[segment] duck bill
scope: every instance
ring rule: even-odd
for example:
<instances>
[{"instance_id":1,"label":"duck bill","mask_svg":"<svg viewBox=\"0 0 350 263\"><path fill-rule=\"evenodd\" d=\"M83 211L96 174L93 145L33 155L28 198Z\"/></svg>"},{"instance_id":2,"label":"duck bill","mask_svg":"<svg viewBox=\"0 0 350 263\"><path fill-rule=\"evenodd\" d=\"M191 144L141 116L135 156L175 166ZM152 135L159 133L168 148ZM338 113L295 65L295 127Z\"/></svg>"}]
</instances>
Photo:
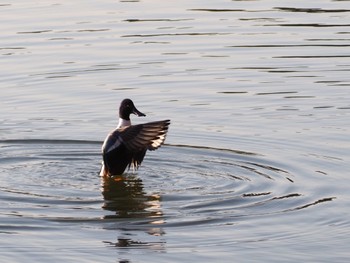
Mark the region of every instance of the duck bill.
<instances>
[{"instance_id":1,"label":"duck bill","mask_svg":"<svg viewBox=\"0 0 350 263\"><path fill-rule=\"evenodd\" d=\"M147 116L145 114L136 109L136 107L134 107L133 114L134 114L140 117L143 116Z\"/></svg>"}]
</instances>

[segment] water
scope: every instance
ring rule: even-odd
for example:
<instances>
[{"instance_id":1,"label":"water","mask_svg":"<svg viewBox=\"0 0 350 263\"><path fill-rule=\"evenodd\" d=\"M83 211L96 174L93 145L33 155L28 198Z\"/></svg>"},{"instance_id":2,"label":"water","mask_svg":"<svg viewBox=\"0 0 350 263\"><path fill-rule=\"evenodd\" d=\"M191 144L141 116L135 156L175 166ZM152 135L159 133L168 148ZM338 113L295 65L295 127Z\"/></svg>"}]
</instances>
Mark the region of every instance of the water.
<instances>
[{"instance_id":1,"label":"water","mask_svg":"<svg viewBox=\"0 0 350 263\"><path fill-rule=\"evenodd\" d=\"M0 4L1 29L0 56L1 60L0 165L0 211L0 261L23 262L175 262L184 261L297 262L349 262L349 162L350 98L349 9L347 1L311 1L305 2L273 1L177 1L172 3L156 1L47 1L36 3L13 1ZM109 180L98 177L101 161L100 148L105 135L117 125L116 112L119 102L129 96L147 117L131 119L136 123L170 118L172 122L165 146L155 152L148 153L139 171Z\"/></svg>"}]
</instances>

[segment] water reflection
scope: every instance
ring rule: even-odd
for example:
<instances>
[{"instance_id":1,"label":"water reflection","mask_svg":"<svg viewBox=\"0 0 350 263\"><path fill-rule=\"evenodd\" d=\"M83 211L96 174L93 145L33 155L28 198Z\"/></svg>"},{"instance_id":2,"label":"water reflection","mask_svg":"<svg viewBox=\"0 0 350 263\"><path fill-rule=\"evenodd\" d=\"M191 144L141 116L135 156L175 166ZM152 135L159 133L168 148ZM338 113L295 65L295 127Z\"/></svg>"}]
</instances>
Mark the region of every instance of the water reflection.
<instances>
[{"instance_id":1,"label":"water reflection","mask_svg":"<svg viewBox=\"0 0 350 263\"><path fill-rule=\"evenodd\" d=\"M143 181L135 175L126 174L128 175L117 176L109 178L105 177L103 179L103 186L102 193L105 201L103 207L106 210L115 212L115 215L107 215L106 218L126 218L130 217L137 218L157 218L163 215L160 206L160 196L156 194L147 195L143 188Z\"/></svg>"},{"instance_id":2,"label":"water reflection","mask_svg":"<svg viewBox=\"0 0 350 263\"><path fill-rule=\"evenodd\" d=\"M161 226L164 224L163 213L161 209L161 197L157 194L147 194L142 181L136 174L126 174L121 176L107 177L102 177L102 194L104 198L104 203L102 208L108 211L112 211L114 214L105 215L104 219L111 220L116 224L110 229L121 231L116 241L103 241L107 244L118 248L123 247L144 247L157 250L164 248L165 240L159 240L165 233Z\"/></svg>"}]
</instances>

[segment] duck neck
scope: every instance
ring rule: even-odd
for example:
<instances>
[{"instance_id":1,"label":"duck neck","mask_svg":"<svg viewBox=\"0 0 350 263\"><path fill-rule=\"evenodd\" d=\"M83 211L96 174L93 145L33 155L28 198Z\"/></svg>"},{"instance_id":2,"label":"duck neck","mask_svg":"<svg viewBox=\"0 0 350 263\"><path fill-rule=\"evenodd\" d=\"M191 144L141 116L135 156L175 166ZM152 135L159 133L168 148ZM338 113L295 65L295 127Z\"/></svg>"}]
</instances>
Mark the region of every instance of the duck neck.
<instances>
[{"instance_id":1,"label":"duck neck","mask_svg":"<svg viewBox=\"0 0 350 263\"><path fill-rule=\"evenodd\" d=\"M119 118L119 120L117 128L121 128L126 126L130 126L131 125L131 121L130 120L126 120L121 118Z\"/></svg>"}]
</instances>

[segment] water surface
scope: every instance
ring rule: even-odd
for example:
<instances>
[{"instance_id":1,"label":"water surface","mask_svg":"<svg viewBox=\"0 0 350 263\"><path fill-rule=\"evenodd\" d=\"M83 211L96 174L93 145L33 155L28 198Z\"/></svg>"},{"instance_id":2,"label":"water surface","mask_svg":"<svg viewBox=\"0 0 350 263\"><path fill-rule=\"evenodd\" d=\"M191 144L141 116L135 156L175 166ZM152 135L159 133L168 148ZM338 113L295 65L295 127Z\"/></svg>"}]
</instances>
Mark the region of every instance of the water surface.
<instances>
[{"instance_id":1,"label":"water surface","mask_svg":"<svg viewBox=\"0 0 350 263\"><path fill-rule=\"evenodd\" d=\"M103 262L150 262L209 261L232 262L232 258L240 258L242 262L285 261L349 262L349 214L348 210L350 105L349 8L346 1L314 1L301 3L285 1L178 1L171 3L156 1L48 1L37 3L14 1L0 4L1 28L0 56L2 63L1 77L0 148L0 232L2 236L0 257L2 261ZM98 176L101 161L100 147L106 134L116 126L118 103L129 96L147 117L131 119L135 123L171 118L172 122L166 144L160 150L148 154L140 170L111 179L103 179Z\"/></svg>"}]
</instances>

